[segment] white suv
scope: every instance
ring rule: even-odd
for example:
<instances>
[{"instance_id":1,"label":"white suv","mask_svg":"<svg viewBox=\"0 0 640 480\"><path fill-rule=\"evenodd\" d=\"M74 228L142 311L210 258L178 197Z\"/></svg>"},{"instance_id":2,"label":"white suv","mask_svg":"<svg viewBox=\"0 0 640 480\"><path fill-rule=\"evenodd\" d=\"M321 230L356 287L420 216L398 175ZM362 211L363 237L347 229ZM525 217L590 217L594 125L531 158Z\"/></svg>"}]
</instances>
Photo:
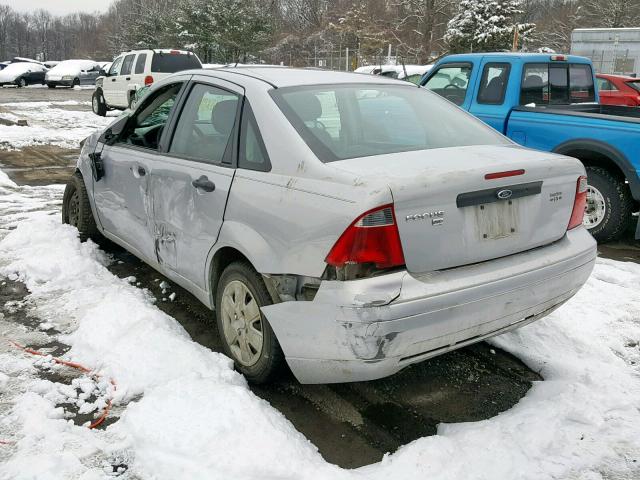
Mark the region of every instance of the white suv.
<instances>
[{"instance_id":1,"label":"white suv","mask_svg":"<svg viewBox=\"0 0 640 480\"><path fill-rule=\"evenodd\" d=\"M92 109L97 115L104 116L109 109L119 109L124 110L130 106L135 94L136 90L145 85L149 85L173 73L188 69L203 68L199 58L193 53L188 51L171 49L149 49L124 52L115 59L107 72L101 72L101 76L96 80L96 87L92 100Z\"/></svg>"}]
</instances>

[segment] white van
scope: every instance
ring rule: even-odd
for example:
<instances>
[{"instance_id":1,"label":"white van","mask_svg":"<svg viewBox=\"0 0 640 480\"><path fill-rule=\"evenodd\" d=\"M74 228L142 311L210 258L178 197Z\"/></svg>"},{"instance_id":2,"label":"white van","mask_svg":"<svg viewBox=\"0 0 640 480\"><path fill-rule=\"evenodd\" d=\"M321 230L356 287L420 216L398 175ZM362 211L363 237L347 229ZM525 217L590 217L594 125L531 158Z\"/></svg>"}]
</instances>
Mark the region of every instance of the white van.
<instances>
[{"instance_id":1,"label":"white van","mask_svg":"<svg viewBox=\"0 0 640 480\"><path fill-rule=\"evenodd\" d=\"M130 106L135 94L136 90L143 86L151 84L173 73L187 69L202 68L200 60L193 52L173 49L149 49L124 52L115 59L107 71L101 72L102 76L96 80L96 87L92 100L92 106L94 113L104 117L109 109L117 109L124 110Z\"/></svg>"}]
</instances>

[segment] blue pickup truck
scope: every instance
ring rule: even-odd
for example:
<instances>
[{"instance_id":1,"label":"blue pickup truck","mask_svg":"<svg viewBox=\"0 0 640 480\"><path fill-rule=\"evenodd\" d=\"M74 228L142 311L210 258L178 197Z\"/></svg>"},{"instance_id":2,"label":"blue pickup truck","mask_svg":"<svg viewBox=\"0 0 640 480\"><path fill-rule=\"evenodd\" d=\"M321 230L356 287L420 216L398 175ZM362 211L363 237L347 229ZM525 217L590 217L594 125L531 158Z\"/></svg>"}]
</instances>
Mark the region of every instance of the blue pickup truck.
<instances>
[{"instance_id":1,"label":"blue pickup truck","mask_svg":"<svg viewBox=\"0 0 640 480\"><path fill-rule=\"evenodd\" d=\"M420 84L450 100L518 143L531 148L564 154L580 159L586 167L589 185L584 224L599 242L616 239L627 229L640 202L640 108L600 105L592 65L588 58L566 55L507 53L480 53L444 56L423 78ZM636 227L636 239L640 238L640 222Z\"/></svg>"}]
</instances>

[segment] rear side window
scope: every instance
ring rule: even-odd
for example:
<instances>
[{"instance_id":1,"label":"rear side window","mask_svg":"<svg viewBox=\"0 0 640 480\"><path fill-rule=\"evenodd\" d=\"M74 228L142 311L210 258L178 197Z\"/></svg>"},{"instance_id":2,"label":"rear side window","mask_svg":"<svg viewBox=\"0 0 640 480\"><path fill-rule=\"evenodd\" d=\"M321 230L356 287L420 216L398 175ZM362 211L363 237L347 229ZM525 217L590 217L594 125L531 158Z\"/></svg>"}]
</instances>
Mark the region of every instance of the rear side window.
<instances>
[{"instance_id":1,"label":"rear side window","mask_svg":"<svg viewBox=\"0 0 640 480\"><path fill-rule=\"evenodd\" d=\"M151 69L152 72L159 73L173 73L185 70L201 68L201 63L194 54L180 53L159 52L153 54Z\"/></svg>"},{"instance_id":2,"label":"rear side window","mask_svg":"<svg viewBox=\"0 0 640 480\"><path fill-rule=\"evenodd\" d=\"M541 64L526 64L524 68L521 86L520 105L535 104L545 104L552 105L591 102L595 102L595 92L590 65L576 64L562 64L545 63Z\"/></svg>"},{"instance_id":3,"label":"rear side window","mask_svg":"<svg viewBox=\"0 0 640 480\"><path fill-rule=\"evenodd\" d=\"M611 83L608 79L602 78L598 78L597 80L598 88L599 90L612 91L618 90L613 83Z\"/></svg>"},{"instance_id":4,"label":"rear side window","mask_svg":"<svg viewBox=\"0 0 640 480\"><path fill-rule=\"evenodd\" d=\"M196 84L191 91L182 111L175 130L169 153L187 158L214 164L225 163L231 163L231 153L232 135L235 125L239 100L239 95L210 85Z\"/></svg>"},{"instance_id":5,"label":"rear side window","mask_svg":"<svg viewBox=\"0 0 640 480\"><path fill-rule=\"evenodd\" d=\"M484 66L478 97L478 103L483 104L499 105L503 103L508 82L510 69L510 64L506 63L489 63Z\"/></svg>"},{"instance_id":6,"label":"rear side window","mask_svg":"<svg viewBox=\"0 0 640 480\"><path fill-rule=\"evenodd\" d=\"M142 53L140 54L139 54L137 59L136 61L134 74L139 74L144 73L145 64L146 62L147 54L143 53Z\"/></svg>"},{"instance_id":7,"label":"rear side window","mask_svg":"<svg viewBox=\"0 0 640 480\"><path fill-rule=\"evenodd\" d=\"M463 63L461 64L446 64L440 67L428 80L425 85L426 88L442 96L457 105L462 105L464 102L472 69L471 63Z\"/></svg>"},{"instance_id":8,"label":"rear side window","mask_svg":"<svg viewBox=\"0 0 640 480\"><path fill-rule=\"evenodd\" d=\"M262 171L269 171L271 166L255 117L249 103L245 99L245 104L243 108L241 130L238 164L239 168Z\"/></svg>"},{"instance_id":9,"label":"rear side window","mask_svg":"<svg viewBox=\"0 0 640 480\"><path fill-rule=\"evenodd\" d=\"M132 67L135 56L135 54L133 54L125 56L120 73L120 75L129 75L131 72Z\"/></svg>"},{"instance_id":10,"label":"rear side window","mask_svg":"<svg viewBox=\"0 0 640 480\"><path fill-rule=\"evenodd\" d=\"M640 81L637 81L636 80L632 81L626 82L627 85L637 91L640 92Z\"/></svg>"}]
</instances>

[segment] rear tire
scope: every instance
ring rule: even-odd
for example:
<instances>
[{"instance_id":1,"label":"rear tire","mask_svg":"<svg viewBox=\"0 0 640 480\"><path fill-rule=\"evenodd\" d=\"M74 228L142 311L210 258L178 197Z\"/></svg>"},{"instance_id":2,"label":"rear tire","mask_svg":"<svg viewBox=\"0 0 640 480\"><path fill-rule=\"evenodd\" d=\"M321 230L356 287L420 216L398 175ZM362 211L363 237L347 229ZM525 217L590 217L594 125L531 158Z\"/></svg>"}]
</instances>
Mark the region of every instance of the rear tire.
<instances>
[{"instance_id":1,"label":"rear tire","mask_svg":"<svg viewBox=\"0 0 640 480\"><path fill-rule=\"evenodd\" d=\"M104 97L101 90L95 90L92 97L92 109L95 114L101 116L106 116L107 109Z\"/></svg>"},{"instance_id":2,"label":"rear tire","mask_svg":"<svg viewBox=\"0 0 640 480\"><path fill-rule=\"evenodd\" d=\"M16 80L16 84L18 88L23 88L27 86L27 83L25 79L24 78L20 78Z\"/></svg>"},{"instance_id":3,"label":"rear tire","mask_svg":"<svg viewBox=\"0 0 640 480\"><path fill-rule=\"evenodd\" d=\"M51 89L55 89L56 87L56 85L51 83L49 83L48 82L47 87Z\"/></svg>"},{"instance_id":4,"label":"rear tire","mask_svg":"<svg viewBox=\"0 0 640 480\"><path fill-rule=\"evenodd\" d=\"M77 78L75 78L72 83L71 88L74 88L76 86L80 86L80 80Z\"/></svg>"},{"instance_id":5,"label":"rear tire","mask_svg":"<svg viewBox=\"0 0 640 480\"><path fill-rule=\"evenodd\" d=\"M62 216L62 222L76 227L79 233L80 240L83 242L90 238L97 241L101 236L96 225L91 208L87 191L82 176L79 172L75 172L68 182L65 189L63 197Z\"/></svg>"},{"instance_id":6,"label":"rear tire","mask_svg":"<svg viewBox=\"0 0 640 480\"><path fill-rule=\"evenodd\" d=\"M282 371L284 364L284 356L275 334L259 308L273 303L262 278L249 263L239 261L230 264L221 274L216 290L216 299L215 308L217 325L225 354L234 360L235 367L252 383L268 383L277 378Z\"/></svg>"},{"instance_id":7,"label":"rear tire","mask_svg":"<svg viewBox=\"0 0 640 480\"><path fill-rule=\"evenodd\" d=\"M629 187L623 178L602 167L586 166L588 180L587 203L583 224L599 243L611 241L620 238L632 221L632 215L634 203Z\"/></svg>"}]
</instances>

